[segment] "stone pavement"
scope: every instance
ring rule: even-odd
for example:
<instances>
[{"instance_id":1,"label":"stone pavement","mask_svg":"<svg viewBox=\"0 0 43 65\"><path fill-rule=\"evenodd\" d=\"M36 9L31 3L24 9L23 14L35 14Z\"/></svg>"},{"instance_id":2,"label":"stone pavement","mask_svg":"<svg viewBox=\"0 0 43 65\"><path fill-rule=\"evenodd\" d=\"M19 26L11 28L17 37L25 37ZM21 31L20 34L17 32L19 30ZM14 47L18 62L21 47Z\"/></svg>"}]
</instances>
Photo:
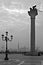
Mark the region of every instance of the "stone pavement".
<instances>
[{"instance_id":1,"label":"stone pavement","mask_svg":"<svg viewBox=\"0 0 43 65\"><path fill-rule=\"evenodd\" d=\"M12 54L14 55L9 55L9 60L7 61L4 60L4 58L0 59L0 65L43 65L43 61L42 63L43 59L43 56L28 56L20 55L16 55Z\"/></svg>"}]
</instances>

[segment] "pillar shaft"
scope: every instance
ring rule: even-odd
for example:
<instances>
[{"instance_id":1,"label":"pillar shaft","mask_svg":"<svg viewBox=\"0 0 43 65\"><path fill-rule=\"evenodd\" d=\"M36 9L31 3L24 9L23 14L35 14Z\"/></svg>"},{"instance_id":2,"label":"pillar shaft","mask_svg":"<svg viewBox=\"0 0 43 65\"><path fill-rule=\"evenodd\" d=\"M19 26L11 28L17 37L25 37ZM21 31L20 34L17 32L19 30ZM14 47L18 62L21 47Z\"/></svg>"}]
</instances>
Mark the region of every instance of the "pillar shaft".
<instances>
[{"instance_id":1,"label":"pillar shaft","mask_svg":"<svg viewBox=\"0 0 43 65\"><path fill-rule=\"evenodd\" d=\"M31 18L31 52L34 52L35 50L35 18Z\"/></svg>"}]
</instances>

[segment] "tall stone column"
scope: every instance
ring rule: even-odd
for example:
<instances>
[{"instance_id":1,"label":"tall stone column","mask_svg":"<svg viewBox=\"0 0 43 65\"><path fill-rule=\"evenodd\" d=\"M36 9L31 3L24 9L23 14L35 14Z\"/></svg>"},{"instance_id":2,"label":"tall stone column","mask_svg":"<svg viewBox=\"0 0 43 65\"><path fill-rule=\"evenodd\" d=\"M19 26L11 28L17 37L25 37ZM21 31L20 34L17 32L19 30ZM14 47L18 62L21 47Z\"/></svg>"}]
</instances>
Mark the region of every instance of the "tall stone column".
<instances>
[{"instance_id":1,"label":"tall stone column","mask_svg":"<svg viewBox=\"0 0 43 65\"><path fill-rule=\"evenodd\" d=\"M29 12L28 10L28 13L31 19L31 55L34 55L35 53L35 17L39 14L37 13L36 4L35 7L34 5L32 9L31 7Z\"/></svg>"}]
</instances>

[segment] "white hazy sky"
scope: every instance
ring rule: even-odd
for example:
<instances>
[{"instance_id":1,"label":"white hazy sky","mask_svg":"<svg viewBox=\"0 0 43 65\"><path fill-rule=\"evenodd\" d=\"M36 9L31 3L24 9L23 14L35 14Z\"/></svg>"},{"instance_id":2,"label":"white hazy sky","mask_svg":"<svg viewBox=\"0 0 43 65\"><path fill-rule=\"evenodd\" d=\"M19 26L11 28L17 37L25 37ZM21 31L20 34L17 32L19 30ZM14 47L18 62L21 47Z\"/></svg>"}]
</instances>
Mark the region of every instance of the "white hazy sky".
<instances>
[{"instance_id":1,"label":"white hazy sky","mask_svg":"<svg viewBox=\"0 0 43 65\"><path fill-rule=\"evenodd\" d=\"M30 48L30 23L31 25L30 16L29 18L28 12L29 8L36 4L37 6L38 11L38 15L37 15L35 23L36 25L36 40L35 44L36 42L36 47L37 47L41 50L43 50L43 0L0 0L0 50L3 45L5 48L5 41L2 41L1 36L1 34L4 34L5 36L5 32L8 31L9 33L9 39L11 34L13 35L13 41L12 42L8 42L8 48L14 48L12 49L17 48L18 42L19 40L19 43L20 47L24 47L25 46Z\"/></svg>"}]
</instances>

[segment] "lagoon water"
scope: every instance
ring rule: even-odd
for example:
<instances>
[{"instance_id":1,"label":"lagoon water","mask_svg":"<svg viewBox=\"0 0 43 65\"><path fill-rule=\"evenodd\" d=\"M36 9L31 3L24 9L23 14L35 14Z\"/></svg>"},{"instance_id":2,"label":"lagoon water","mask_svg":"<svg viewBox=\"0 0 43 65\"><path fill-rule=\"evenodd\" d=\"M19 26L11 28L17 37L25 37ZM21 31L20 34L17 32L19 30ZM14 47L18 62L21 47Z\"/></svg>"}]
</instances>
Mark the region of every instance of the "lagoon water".
<instances>
[{"instance_id":1,"label":"lagoon water","mask_svg":"<svg viewBox=\"0 0 43 65\"><path fill-rule=\"evenodd\" d=\"M0 54L0 65L43 65L43 56L38 56L40 57L36 56L37 57L33 56L35 57L30 56L26 56L18 54L10 54L8 55L9 59L10 60L6 61L4 60L5 56L5 54Z\"/></svg>"}]
</instances>

